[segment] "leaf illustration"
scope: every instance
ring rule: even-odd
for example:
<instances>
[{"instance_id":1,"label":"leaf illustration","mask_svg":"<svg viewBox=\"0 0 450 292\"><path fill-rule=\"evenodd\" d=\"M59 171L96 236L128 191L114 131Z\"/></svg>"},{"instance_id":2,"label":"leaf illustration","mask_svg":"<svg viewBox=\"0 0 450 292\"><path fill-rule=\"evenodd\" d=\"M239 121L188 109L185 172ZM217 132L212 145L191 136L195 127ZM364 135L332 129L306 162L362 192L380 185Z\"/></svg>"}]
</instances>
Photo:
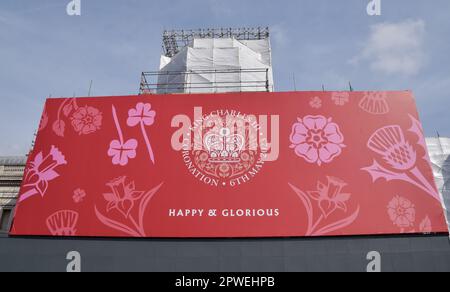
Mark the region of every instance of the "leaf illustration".
<instances>
[{"instance_id":1,"label":"leaf illustration","mask_svg":"<svg viewBox=\"0 0 450 292\"><path fill-rule=\"evenodd\" d=\"M53 127L52 128L56 135L60 137L64 137L65 129L65 122L62 120L57 120L53 125Z\"/></svg>"},{"instance_id":2,"label":"leaf illustration","mask_svg":"<svg viewBox=\"0 0 450 292\"><path fill-rule=\"evenodd\" d=\"M47 112L45 111L42 116L41 119L40 125L39 126L39 130L37 131L41 131L45 129L48 123L49 119Z\"/></svg>"},{"instance_id":3,"label":"leaf illustration","mask_svg":"<svg viewBox=\"0 0 450 292\"><path fill-rule=\"evenodd\" d=\"M423 128L419 121L411 115L409 115L410 118L412 122L412 126L409 130L409 132L411 132L415 134L419 140L418 141L418 145L419 145L427 152L428 149L426 145L426 140L425 140ZM427 160L428 160L427 155L425 155L424 159Z\"/></svg>"},{"instance_id":4,"label":"leaf illustration","mask_svg":"<svg viewBox=\"0 0 450 292\"><path fill-rule=\"evenodd\" d=\"M96 207L95 208L95 212L98 219L105 225L113 229L117 230L134 237L141 237L144 236L140 234L129 227L125 225L114 220L108 218L104 216L98 211Z\"/></svg>"},{"instance_id":5,"label":"leaf illustration","mask_svg":"<svg viewBox=\"0 0 450 292\"><path fill-rule=\"evenodd\" d=\"M316 232L315 233L314 235L317 236L325 235L332 232L346 227L350 225L356 220L359 215L360 210L359 206L355 213L354 212L351 216L324 227Z\"/></svg>"},{"instance_id":6,"label":"leaf illustration","mask_svg":"<svg viewBox=\"0 0 450 292\"><path fill-rule=\"evenodd\" d=\"M148 205L156 193L157 193L164 183L161 183L160 185L151 190L144 194L140 203L139 210L139 225L142 230L144 230L144 216Z\"/></svg>"},{"instance_id":7,"label":"leaf illustration","mask_svg":"<svg viewBox=\"0 0 450 292\"><path fill-rule=\"evenodd\" d=\"M289 184L289 185L294 191L298 196L303 203L306 209L308 217L308 227L307 234L309 234L312 232L314 216L314 213L311 201L307 195L302 191L291 184Z\"/></svg>"},{"instance_id":8,"label":"leaf illustration","mask_svg":"<svg viewBox=\"0 0 450 292\"><path fill-rule=\"evenodd\" d=\"M376 161L374 161L373 165L369 167L366 168L362 168L363 171L367 171L372 177L374 183L375 182L379 179L385 179L386 181L399 180L409 181L410 179L406 174L402 173L393 172L388 170L383 167Z\"/></svg>"},{"instance_id":9,"label":"leaf illustration","mask_svg":"<svg viewBox=\"0 0 450 292\"><path fill-rule=\"evenodd\" d=\"M72 103L68 103L70 104L66 104L63 108L63 114L67 117L69 116L73 109Z\"/></svg>"},{"instance_id":10,"label":"leaf illustration","mask_svg":"<svg viewBox=\"0 0 450 292\"><path fill-rule=\"evenodd\" d=\"M427 215L421 223L420 226L420 232L425 233L431 233L432 231L432 224L430 219Z\"/></svg>"}]
</instances>

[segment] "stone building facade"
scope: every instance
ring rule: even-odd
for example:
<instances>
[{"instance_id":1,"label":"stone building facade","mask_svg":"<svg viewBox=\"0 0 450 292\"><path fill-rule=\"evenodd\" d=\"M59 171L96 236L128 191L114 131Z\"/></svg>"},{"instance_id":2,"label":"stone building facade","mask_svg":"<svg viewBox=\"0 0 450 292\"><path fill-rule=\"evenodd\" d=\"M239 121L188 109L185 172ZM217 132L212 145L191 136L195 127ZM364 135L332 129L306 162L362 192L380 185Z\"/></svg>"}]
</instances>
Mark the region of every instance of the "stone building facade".
<instances>
[{"instance_id":1,"label":"stone building facade","mask_svg":"<svg viewBox=\"0 0 450 292\"><path fill-rule=\"evenodd\" d=\"M17 199L17 197L24 172L26 163L26 157L0 157L0 233L4 234L8 233Z\"/></svg>"}]
</instances>

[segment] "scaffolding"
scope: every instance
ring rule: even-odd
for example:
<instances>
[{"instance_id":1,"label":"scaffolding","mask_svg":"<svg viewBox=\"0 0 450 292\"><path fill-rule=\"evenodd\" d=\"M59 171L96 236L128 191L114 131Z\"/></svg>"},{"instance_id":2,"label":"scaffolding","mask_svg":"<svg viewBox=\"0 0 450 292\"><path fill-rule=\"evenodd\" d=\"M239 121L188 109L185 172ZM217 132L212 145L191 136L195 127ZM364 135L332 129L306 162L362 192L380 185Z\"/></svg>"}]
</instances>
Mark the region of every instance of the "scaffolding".
<instances>
[{"instance_id":1,"label":"scaffolding","mask_svg":"<svg viewBox=\"0 0 450 292\"><path fill-rule=\"evenodd\" d=\"M230 92L244 92L248 91L257 92L269 92L273 91L269 78L269 69L264 68L260 69L234 69L212 70L178 71L173 71L143 72L141 76L140 94L162 94L185 93L216 93L225 91ZM194 77L198 75L212 75L212 81L193 81ZM234 78L222 78L225 76L229 76ZM236 81L227 81L232 79ZM179 81L173 82L174 79Z\"/></svg>"},{"instance_id":2,"label":"scaffolding","mask_svg":"<svg viewBox=\"0 0 450 292\"><path fill-rule=\"evenodd\" d=\"M163 36L163 50L166 57L173 58L183 48L188 46L192 43L194 39L216 39L233 38L237 40L259 40L268 39L270 36L269 27L257 27L255 28L227 28L209 29L187 30L176 30L164 31Z\"/></svg>"}]
</instances>

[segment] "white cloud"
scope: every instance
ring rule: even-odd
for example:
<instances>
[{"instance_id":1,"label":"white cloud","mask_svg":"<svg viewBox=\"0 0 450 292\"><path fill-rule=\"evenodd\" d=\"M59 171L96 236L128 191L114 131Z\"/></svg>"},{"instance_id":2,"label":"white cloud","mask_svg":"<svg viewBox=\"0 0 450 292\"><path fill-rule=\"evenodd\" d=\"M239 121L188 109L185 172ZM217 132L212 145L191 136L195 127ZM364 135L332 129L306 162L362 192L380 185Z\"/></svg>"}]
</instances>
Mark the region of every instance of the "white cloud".
<instances>
[{"instance_id":1,"label":"white cloud","mask_svg":"<svg viewBox=\"0 0 450 292\"><path fill-rule=\"evenodd\" d=\"M413 75L418 74L426 62L427 57L424 51L424 38L426 27L424 20L408 20L398 23L384 23L372 25L370 35L366 42L362 51L358 56L350 61L353 63L358 63L361 61L366 61L372 70L383 73L390 74Z\"/></svg>"}]
</instances>

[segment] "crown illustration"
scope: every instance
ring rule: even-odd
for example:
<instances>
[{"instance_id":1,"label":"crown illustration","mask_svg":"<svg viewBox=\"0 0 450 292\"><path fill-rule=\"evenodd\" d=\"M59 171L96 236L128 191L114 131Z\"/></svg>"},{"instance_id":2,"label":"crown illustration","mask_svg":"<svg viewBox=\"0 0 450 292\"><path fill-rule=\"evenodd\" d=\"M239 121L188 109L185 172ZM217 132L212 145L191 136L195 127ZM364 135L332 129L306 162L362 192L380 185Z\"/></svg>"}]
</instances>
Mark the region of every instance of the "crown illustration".
<instances>
[{"instance_id":1,"label":"crown illustration","mask_svg":"<svg viewBox=\"0 0 450 292\"><path fill-rule=\"evenodd\" d=\"M212 163L233 163L240 162L240 155L245 145L244 138L240 135L235 134L231 134L231 131L227 128L222 128L216 133L211 133L206 135L204 139L204 144L206 148L209 153L209 161Z\"/></svg>"}]
</instances>

